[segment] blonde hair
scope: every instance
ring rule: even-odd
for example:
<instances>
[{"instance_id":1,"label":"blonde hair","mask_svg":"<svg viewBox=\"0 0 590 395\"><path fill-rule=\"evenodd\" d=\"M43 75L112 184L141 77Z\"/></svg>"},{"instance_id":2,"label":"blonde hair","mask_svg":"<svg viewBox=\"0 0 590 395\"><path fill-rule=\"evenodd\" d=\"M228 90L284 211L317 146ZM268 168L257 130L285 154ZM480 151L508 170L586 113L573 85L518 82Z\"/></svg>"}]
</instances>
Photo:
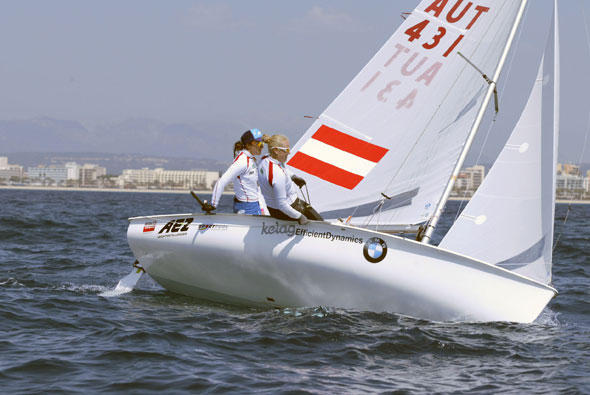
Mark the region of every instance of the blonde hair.
<instances>
[{"instance_id":1,"label":"blonde hair","mask_svg":"<svg viewBox=\"0 0 590 395\"><path fill-rule=\"evenodd\" d=\"M274 158L273 152L272 150L276 147L282 147L289 144L289 141L287 137L283 135L276 134L271 136L265 135L263 135L262 141L267 144L268 148L269 155Z\"/></svg>"}]
</instances>

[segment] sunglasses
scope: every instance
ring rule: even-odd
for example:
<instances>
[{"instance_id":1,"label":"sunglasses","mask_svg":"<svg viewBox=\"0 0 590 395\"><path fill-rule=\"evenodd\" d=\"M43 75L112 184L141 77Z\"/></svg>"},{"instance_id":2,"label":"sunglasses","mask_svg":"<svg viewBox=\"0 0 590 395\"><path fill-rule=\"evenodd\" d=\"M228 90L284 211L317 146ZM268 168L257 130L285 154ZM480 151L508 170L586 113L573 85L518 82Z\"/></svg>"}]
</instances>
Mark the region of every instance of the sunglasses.
<instances>
[{"instance_id":1,"label":"sunglasses","mask_svg":"<svg viewBox=\"0 0 590 395\"><path fill-rule=\"evenodd\" d=\"M274 149L276 149L286 152L288 155L290 152L290 148L280 147L274 147Z\"/></svg>"}]
</instances>

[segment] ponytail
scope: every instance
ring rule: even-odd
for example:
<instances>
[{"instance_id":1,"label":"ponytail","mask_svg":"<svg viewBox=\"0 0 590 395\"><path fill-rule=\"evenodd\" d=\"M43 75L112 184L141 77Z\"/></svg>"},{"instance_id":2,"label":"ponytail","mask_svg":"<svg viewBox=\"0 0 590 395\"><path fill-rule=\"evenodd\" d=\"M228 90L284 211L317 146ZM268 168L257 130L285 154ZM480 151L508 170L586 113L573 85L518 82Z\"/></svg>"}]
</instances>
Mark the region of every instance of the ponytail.
<instances>
[{"instance_id":1,"label":"ponytail","mask_svg":"<svg viewBox=\"0 0 590 395\"><path fill-rule=\"evenodd\" d=\"M237 153L245 148L243 143L240 141L238 141L234 143L233 153L233 157L235 158Z\"/></svg>"}]
</instances>

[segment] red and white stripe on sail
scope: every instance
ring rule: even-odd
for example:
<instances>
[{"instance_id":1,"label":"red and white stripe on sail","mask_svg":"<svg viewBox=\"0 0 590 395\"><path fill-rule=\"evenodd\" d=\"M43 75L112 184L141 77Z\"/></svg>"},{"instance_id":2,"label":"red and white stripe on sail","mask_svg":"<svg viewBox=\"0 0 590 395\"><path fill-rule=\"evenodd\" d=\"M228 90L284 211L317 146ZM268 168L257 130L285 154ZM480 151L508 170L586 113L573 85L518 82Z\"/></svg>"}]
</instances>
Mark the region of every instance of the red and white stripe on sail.
<instances>
[{"instance_id":1,"label":"red and white stripe on sail","mask_svg":"<svg viewBox=\"0 0 590 395\"><path fill-rule=\"evenodd\" d=\"M341 132L323 124L300 148L296 154L289 160L288 165L329 182L351 190L355 188L385 155L389 150Z\"/></svg>"}]
</instances>

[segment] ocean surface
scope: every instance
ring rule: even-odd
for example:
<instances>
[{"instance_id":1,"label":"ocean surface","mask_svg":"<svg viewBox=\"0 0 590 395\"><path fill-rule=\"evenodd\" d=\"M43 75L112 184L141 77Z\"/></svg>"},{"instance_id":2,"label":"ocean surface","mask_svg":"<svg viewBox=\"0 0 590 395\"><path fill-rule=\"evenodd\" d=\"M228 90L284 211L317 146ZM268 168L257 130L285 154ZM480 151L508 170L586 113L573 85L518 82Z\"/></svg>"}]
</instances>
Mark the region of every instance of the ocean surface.
<instances>
[{"instance_id":1,"label":"ocean surface","mask_svg":"<svg viewBox=\"0 0 590 395\"><path fill-rule=\"evenodd\" d=\"M568 205L557 205L556 236L560 239L554 254L553 285L560 291L534 324L495 323L477 324L441 324L389 314L316 307L298 309L264 310L218 304L170 293L144 275L132 292L108 299L98 294L114 288L119 280L131 271L133 257L126 240L127 218L133 216L197 211L197 206L191 195L132 193L0 190L0 392L8 394L78 392L138 393L215 392L267 392L354 393L379 392L422 393L590 393L590 233L588 205L573 205L564 226ZM450 202L440 231L448 228L461 203ZM230 195L222 201L229 212Z\"/></svg>"}]
</instances>

